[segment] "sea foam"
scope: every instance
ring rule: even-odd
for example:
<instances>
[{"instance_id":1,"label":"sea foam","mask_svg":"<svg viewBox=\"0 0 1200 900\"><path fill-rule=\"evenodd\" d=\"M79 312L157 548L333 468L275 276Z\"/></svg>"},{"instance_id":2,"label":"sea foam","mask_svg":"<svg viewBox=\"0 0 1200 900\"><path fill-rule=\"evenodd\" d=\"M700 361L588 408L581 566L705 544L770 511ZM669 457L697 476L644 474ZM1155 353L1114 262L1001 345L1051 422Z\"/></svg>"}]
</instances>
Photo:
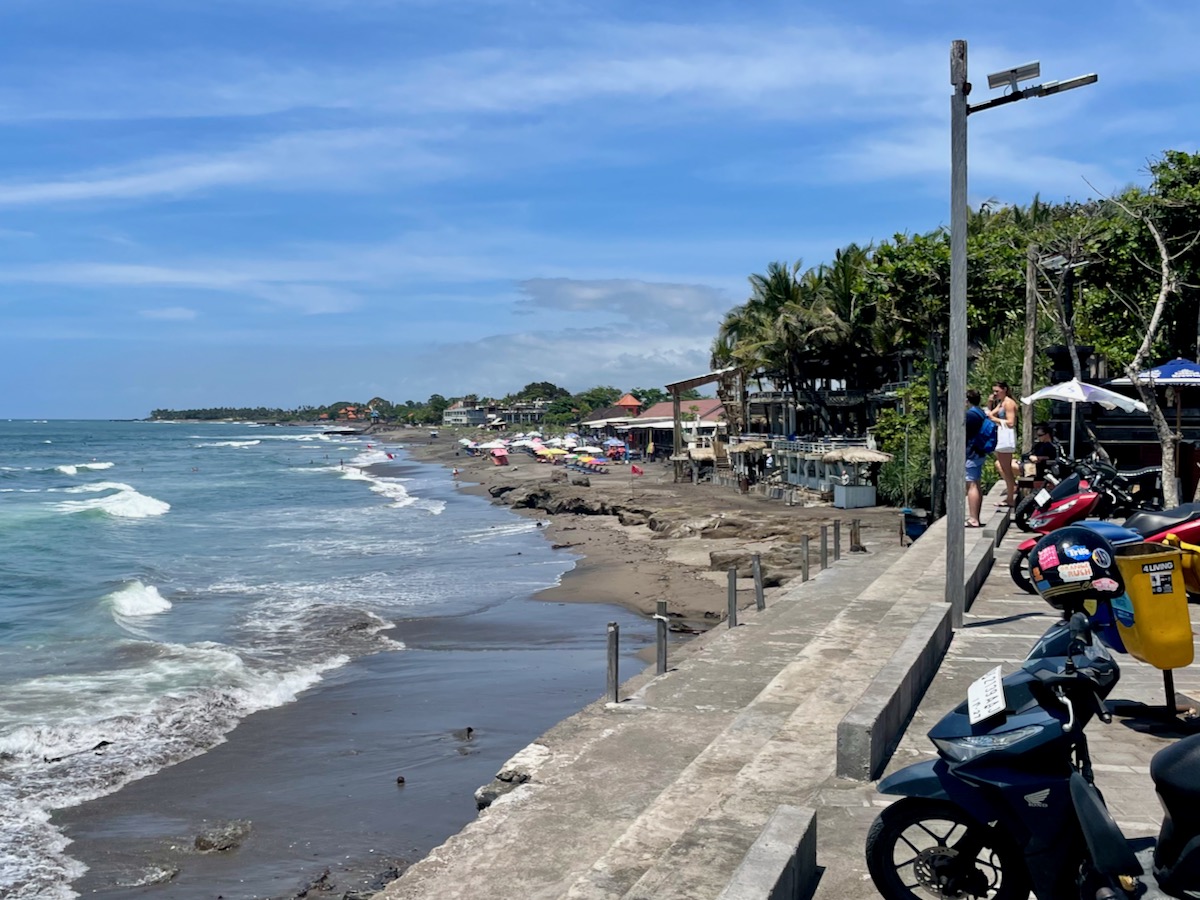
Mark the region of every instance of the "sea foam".
<instances>
[{"instance_id":1,"label":"sea foam","mask_svg":"<svg viewBox=\"0 0 1200 900\"><path fill-rule=\"evenodd\" d=\"M164 612L172 608L171 602L162 597L157 588L152 585L147 585L135 579L116 591L107 595L104 599L111 608L114 617L139 617L153 615Z\"/></svg>"},{"instance_id":2,"label":"sea foam","mask_svg":"<svg viewBox=\"0 0 1200 900\"><path fill-rule=\"evenodd\" d=\"M65 493L98 493L108 491L115 492L85 500L72 500L59 502L54 506L58 511L70 514L98 510L112 516L124 518L146 518L165 514L170 508L170 504L140 493L130 485L118 482L99 482L66 489Z\"/></svg>"}]
</instances>

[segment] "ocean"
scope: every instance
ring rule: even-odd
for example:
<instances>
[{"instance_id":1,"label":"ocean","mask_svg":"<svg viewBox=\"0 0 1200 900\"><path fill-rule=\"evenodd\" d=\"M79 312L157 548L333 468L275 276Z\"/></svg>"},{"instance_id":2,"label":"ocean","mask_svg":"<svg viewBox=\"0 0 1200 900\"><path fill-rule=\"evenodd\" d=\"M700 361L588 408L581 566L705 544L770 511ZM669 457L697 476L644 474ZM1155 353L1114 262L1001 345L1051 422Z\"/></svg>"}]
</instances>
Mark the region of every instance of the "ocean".
<instances>
[{"instance_id":1,"label":"ocean","mask_svg":"<svg viewBox=\"0 0 1200 900\"><path fill-rule=\"evenodd\" d=\"M410 460L401 446L321 433L317 428L193 422L0 421L0 778L0 895L11 898L70 898L81 890L115 897L163 880L171 897L216 896L219 876L185 854L168 878L149 844L249 807L282 834L306 806L253 764L302 742L309 755L372 759L370 797L390 784L378 810L326 821L324 841L343 859L392 849L423 854L471 818L470 793L514 751L603 692L604 621L619 620L635 648L651 640L649 624L610 607L563 611L528 598L558 581L574 562L540 537L538 523L462 491L443 467ZM241 762L198 776L229 801L195 801L165 825L152 826L162 791L117 804L129 785L236 752ZM271 896L302 872L265 823L239 861L223 864L243 896ZM337 703L366 704L388 705L388 725L357 737L349 724L321 733ZM318 761L316 780L293 758L273 767L305 781L309 799L327 806L348 795L320 781L348 777L338 765ZM429 766L428 795L396 799L394 766ZM443 730L442 722L479 725L480 746L464 750ZM110 867L103 853L118 833L144 842ZM54 810L93 809L70 826ZM320 866L323 847L305 846L303 857ZM404 708L404 697L424 697L422 708ZM506 683L524 702L503 703ZM288 723L289 711L302 709L306 718ZM436 815L451 796L453 812Z\"/></svg>"}]
</instances>

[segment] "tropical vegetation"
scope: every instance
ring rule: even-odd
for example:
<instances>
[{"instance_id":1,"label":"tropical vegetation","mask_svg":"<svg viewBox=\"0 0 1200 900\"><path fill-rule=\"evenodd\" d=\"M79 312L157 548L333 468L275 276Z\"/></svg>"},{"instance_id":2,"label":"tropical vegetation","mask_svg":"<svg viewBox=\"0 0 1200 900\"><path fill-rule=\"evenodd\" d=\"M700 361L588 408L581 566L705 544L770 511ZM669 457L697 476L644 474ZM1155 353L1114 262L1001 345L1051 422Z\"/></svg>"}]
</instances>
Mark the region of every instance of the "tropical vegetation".
<instances>
[{"instance_id":1,"label":"tropical vegetation","mask_svg":"<svg viewBox=\"0 0 1200 900\"><path fill-rule=\"evenodd\" d=\"M1149 165L1149 186L1129 186L1115 196L1048 204L1036 196L1026 205L1003 205L990 200L968 216L968 318L972 362L970 382L986 396L996 379L1019 387L1026 354L1024 346L1027 259L1033 257L1039 296L1034 357L1040 384L1050 375L1080 375L1088 350L1106 363L1111 376L1167 358L1200 356L1200 155L1170 150ZM771 262L763 274L750 275L748 298L727 312L711 345L712 366L739 366L760 383L791 393L798 408L822 388L879 393L885 385L906 384L873 429L883 448L898 457L881 472L881 490L888 501L940 505L943 485L946 409L961 409L962 398L946 398L945 383L950 267L949 231L942 227L919 233L903 233L873 246L849 245L837 251L832 261L805 268L803 262ZM1052 345L1063 345L1071 371L1053 373L1045 352ZM1175 440L1154 404L1166 464L1174 459Z\"/></svg>"}]
</instances>

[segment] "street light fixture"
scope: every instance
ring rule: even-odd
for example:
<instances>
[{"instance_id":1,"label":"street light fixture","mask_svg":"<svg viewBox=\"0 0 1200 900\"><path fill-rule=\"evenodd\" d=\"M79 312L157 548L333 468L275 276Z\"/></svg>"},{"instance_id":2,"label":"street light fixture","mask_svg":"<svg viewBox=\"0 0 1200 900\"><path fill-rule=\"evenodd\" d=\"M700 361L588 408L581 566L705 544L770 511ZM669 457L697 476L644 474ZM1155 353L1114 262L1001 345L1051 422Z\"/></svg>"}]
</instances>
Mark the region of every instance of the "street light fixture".
<instances>
[{"instance_id":1,"label":"street light fixture","mask_svg":"<svg viewBox=\"0 0 1200 900\"><path fill-rule=\"evenodd\" d=\"M966 383L967 329L966 300L967 249L967 116L971 114L1026 98L1047 96L1097 82L1096 74L1021 88L1020 83L1040 77L1040 63L1035 61L988 75L989 89L1007 88L1009 93L970 107L967 101L971 86L967 79L967 42L960 40L952 42L950 55L952 94L951 105L951 260L948 410L964 410ZM962 414L947 414L947 518L945 599L952 607L952 627L961 627L965 608L964 580L965 572L965 422Z\"/></svg>"}]
</instances>

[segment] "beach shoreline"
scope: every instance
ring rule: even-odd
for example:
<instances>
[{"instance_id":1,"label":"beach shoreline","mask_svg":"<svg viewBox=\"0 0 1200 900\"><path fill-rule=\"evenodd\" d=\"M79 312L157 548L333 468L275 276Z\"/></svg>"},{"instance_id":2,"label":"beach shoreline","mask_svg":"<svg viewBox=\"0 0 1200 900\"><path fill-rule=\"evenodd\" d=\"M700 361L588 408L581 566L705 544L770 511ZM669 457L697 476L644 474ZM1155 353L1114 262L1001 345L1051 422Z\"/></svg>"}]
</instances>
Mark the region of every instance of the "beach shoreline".
<instances>
[{"instance_id":1,"label":"beach shoreline","mask_svg":"<svg viewBox=\"0 0 1200 900\"><path fill-rule=\"evenodd\" d=\"M578 557L573 568L562 576L558 585L535 594L535 599L558 602L597 602L621 606L643 616L655 615L657 601L664 601L677 630L704 630L722 620L728 609L728 567L737 566L739 593L750 588L750 557L759 554L767 597L802 575L802 539L808 537L811 572L819 567L819 529L842 521L842 552L849 552L849 523L858 518L865 533L882 534L897 530L897 511L886 506L843 511L815 500L810 506L794 506L710 483L675 482L671 463L638 464L644 474L634 475L628 465L610 465L607 474L588 475L585 484L572 484L564 467L543 463L522 453L512 453L508 466L497 466L485 457L468 455L459 442L461 436L478 437L474 430L440 428L436 439L423 430L379 428L371 438L401 446L412 459L437 463L456 472L463 491L493 497L493 502L545 522L544 536L553 546Z\"/></svg>"},{"instance_id":2,"label":"beach shoreline","mask_svg":"<svg viewBox=\"0 0 1200 900\"><path fill-rule=\"evenodd\" d=\"M565 470L519 455L506 467L466 454L447 428L435 439L416 429L365 433L359 440L404 452L370 471L403 480L404 456L419 464L437 464L462 494L480 497L538 523L541 540L573 562L554 585L467 620L414 619L401 625L407 651L364 657L284 706L257 713L238 726L220 746L133 783L115 794L54 814L93 871L75 886L91 896L126 896L130 875L154 865L180 874L138 890L152 896L200 900L214 884L227 896L299 898L311 887L369 897L385 874L394 876L465 826L475 817L473 791L487 783L511 755L592 702L603 690L605 621L621 622L622 676L653 660L653 616L657 601L666 601L675 643L721 622L727 609L727 563L738 566L739 605L755 603L748 563L750 553L761 553L768 596L800 573L801 538L809 535L815 572L820 525L843 520L843 552L849 552L848 520L860 517L864 529L896 530L894 509L837 511L827 506L794 507L709 484L675 483L669 466L651 463L640 477L621 465L572 485ZM179 843L200 821L253 820L255 829L245 845L227 854L200 856ZM265 892L237 892L243 878L268 887ZM468 723L475 731L467 743L457 736Z\"/></svg>"}]
</instances>

